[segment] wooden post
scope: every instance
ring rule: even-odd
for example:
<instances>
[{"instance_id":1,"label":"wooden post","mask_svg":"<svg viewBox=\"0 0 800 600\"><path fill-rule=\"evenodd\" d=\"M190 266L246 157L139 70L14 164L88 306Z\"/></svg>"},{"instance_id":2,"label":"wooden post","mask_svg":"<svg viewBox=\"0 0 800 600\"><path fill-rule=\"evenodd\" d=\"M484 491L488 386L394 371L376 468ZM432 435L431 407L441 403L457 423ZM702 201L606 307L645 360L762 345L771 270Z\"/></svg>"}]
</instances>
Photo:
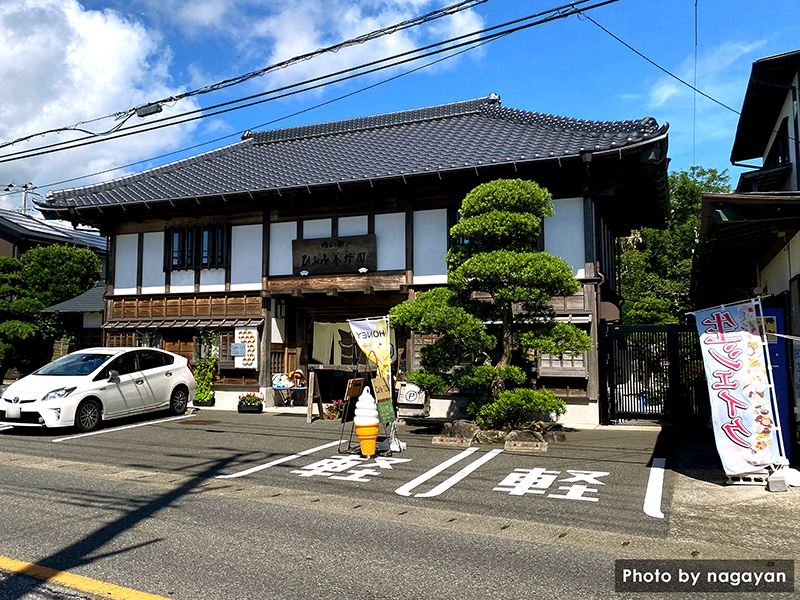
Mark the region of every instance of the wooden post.
<instances>
[{"instance_id":1,"label":"wooden post","mask_svg":"<svg viewBox=\"0 0 800 600\"><path fill-rule=\"evenodd\" d=\"M313 410L315 405L317 406L320 418L324 418L324 410L318 383L316 375L316 371L312 370L309 375L307 395L307 423L312 423L313 419Z\"/></svg>"}]
</instances>

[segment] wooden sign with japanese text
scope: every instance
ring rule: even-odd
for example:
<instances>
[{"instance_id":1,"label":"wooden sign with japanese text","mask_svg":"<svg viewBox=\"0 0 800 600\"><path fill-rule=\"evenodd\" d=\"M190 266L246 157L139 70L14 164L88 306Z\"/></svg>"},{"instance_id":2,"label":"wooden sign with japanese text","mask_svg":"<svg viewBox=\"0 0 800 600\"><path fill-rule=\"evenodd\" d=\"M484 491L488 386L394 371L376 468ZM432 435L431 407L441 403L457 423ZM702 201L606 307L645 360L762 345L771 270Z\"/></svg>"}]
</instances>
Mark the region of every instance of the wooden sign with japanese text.
<instances>
[{"instance_id":1,"label":"wooden sign with japanese text","mask_svg":"<svg viewBox=\"0 0 800 600\"><path fill-rule=\"evenodd\" d=\"M361 268L371 271L377 270L377 248L376 237L373 233L366 235L293 240L292 245L293 274L297 276L304 272L308 275L314 275L344 273L358 274Z\"/></svg>"}]
</instances>

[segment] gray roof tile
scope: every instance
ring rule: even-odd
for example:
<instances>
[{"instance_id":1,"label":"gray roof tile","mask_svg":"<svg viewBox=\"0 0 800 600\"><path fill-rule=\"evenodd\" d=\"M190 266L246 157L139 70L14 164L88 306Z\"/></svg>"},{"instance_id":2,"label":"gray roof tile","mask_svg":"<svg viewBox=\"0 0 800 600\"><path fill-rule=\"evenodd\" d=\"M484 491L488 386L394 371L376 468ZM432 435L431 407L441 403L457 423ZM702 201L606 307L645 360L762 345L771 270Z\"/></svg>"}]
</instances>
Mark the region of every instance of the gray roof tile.
<instances>
[{"instance_id":1,"label":"gray roof tile","mask_svg":"<svg viewBox=\"0 0 800 600\"><path fill-rule=\"evenodd\" d=\"M105 293L105 282L101 280L97 282L92 288L76 297L54 305L42 310L44 313L69 312L102 312L104 309L104 304L103 297Z\"/></svg>"},{"instance_id":2,"label":"gray roof tile","mask_svg":"<svg viewBox=\"0 0 800 600\"><path fill-rule=\"evenodd\" d=\"M326 123L259 132L247 132L241 141L226 147L134 175L96 185L48 193L41 209L152 202L174 198L186 198L260 190L274 190L389 178L487 165L577 156L584 151L604 151L634 144L665 134L667 126L659 126L653 118L623 121L591 121L526 111L501 106L499 97L493 94L484 98L424 108Z\"/></svg>"},{"instance_id":3,"label":"gray roof tile","mask_svg":"<svg viewBox=\"0 0 800 600\"><path fill-rule=\"evenodd\" d=\"M50 221L45 221L30 215L4 209L0 209L0 228L12 232L15 238L33 239L53 244L69 244L88 248L102 252L106 252L106 239L95 230L75 229L68 222Z\"/></svg>"}]
</instances>

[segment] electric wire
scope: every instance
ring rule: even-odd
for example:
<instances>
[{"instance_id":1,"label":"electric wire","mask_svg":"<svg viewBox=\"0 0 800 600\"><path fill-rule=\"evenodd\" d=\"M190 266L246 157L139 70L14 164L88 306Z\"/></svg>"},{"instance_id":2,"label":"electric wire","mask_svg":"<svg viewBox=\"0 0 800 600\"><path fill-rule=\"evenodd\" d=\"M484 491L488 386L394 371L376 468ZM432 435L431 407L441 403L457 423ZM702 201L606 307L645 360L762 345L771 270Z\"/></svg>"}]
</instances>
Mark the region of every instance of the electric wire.
<instances>
[{"instance_id":1,"label":"electric wire","mask_svg":"<svg viewBox=\"0 0 800 600\"><path fill-rule=\"evenodd\" d=\"M264 75L272 71L286 68L296 63L310 60L324 53L335 52L348 47L361 44L450 15L473 8L490 0L463 0L463 1L356 37L348 40L276 63L255 71L180 94L170 96L161 100L153 101L122 111L84 121L80 121L74 125L55 128L20 137L10 142L0 143L0 148L9 146L52 133L75 131L91 135L104 136L115 132L129 119L143 108L159 106L163 104L173 103L186 98L219 90L234 86ZM118 119L123 119L121 123L104 132L94 132L81 128L80 126L112 117Z\"/></svg>"},{"instance_id":2,"label":"electric wire","mask_svg":"<svg viewBox=\"0 0 800 600\"><path fill-rule=\"evenodd\" d=\"M576 7L592 0L580 0L575 2L506 22L496 26L473 32L342 70L214 106L131 126L108 136L100 138L92 137L62 142L15 153L0 155L0 164L80 147L185 123L238 110L349 80L473 44L477 40L461 41L491 31L495 32L480 39L491 41L513 33L559 19L581 14L586 11L617 2L620 0L604 0L580 9ZM322 82L257 101L213 112L205 112L215 108L239 104L248 100L291 90L315 82ZM449 46L420 54L419 53L445 44ZM495 30L518 23L524 24L498 31ZM525 22L543 15L551 15L529 23ZM347 73L352 74L328 81L323 81ZM399 58L403 59L387 64L381 64ZM191 116L198 115L178 121L174 119Z\"/></svg>"},{"instance_id":3,"label":"electric wire","mask_svg":"<svg viewBox=\"0 0 800 600\"><path fill-rule=\"evenodd\" d=\"M475 46L466 48L424 64L391 77L314 105L251 127L224 136L149 158L96 172L46 184L40 187L51 187L80 180L89 177L93 177L143 164L156 160L182 153L231 138L238 137L248 131L268 126L303 114L383 85L470 51L474 48L485 44L493 40L481 40L475 42Z\"/></svg>"},{"instance_id":4,"label":"electric wire","mask_svg":"<svg viewBox=\"0 0 800 600\"><path fill-rule=\"evenodd\" d=\"M590 17L586 15L580 14L579 18L588 20L611 37L661 71L690 89L740 117L741 118L761 128L769 131L778 135L785 135L786 139L790 141L795 141L795 138L790 134L783 134L774 127L763 123L753 118L747 117L737 110L720 101L699 89L660 65L617 36L606 28ZM753 170L760 167L752 166Z\"/></svg>"},{"instance_id":5,"label":"electric wire","mask_svg":"<svg viewBox=\"0 0 800 600\"><path fill-rule=\"evenodd\" d=\"M327 79L399 58L419 53L440 46L475 36L504 27L536 18L546 14L557 13L565 9L584 4L592 0L580 0L554 8L488 28L434 43L380 59L282 87L222 103L133 125L129 127L124 131L141 128L154 129L153 125L177 119L210 110L241 103L252 99L277 93L292 88ZM68 148L77 147L82 144L77 143L88 138L80 138L51 144L21 151L0 155L0 163L9 161L14 157L26 158L42 154L42 150L67 146ZM409 61L402 61L386 67L390 68ZM419 55L416 59L426 58L431 53ZM221 113L206 113L203 118L207 116L214 116ZM245 108L257 103L252 103L237 108ZM187 119L174 124L180 124L194 119ZM614 2L619 0L611 0L602 4ZM338 83L341 79L329 83ZM114 139L121 136L106 139Z\"/></svg>"}]
</instances>

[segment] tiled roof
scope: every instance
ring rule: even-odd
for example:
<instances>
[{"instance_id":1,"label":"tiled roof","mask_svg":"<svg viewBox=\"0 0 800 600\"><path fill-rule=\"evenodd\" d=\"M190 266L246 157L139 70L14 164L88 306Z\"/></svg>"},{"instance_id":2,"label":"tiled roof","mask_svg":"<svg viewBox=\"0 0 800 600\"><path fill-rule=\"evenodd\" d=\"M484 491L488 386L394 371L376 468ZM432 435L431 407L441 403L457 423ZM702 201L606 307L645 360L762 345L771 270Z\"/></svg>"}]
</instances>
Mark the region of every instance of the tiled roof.
<instances>
[{"instance_id":1,"label":"tiled roof","mask_svg":"<svg viewBox=\"0 0 800 600\"><path fill-rule=\"evenodd\" d=\"M75 229L67 222L47 221L28 215L0 208L0 229L8 232L16 239L31 239L56 244L68 244L89 248L102 252L106 252L106 240L95 230Z\"/></svg>"},{"instance_id":2,"label":"tiled roof","mask_svg":"<svg viewBox=\"0 0 800 600\"><path fill-rule=\"evenodd\" d=\"M586 151L599 152L623 148L664 135L668 126L659 127L654 119L606 122L575 119L502 107L498 96L493 94L484 98L424 108L320 124L245 134L240 142L227 147L130 176L96 185L48 193L41 209L129 204L267 190L282 190L400 177L493 165L575 157Z\"/></svg>"},{"instance_id":3,"label":"tiled roof","mask_svg":"<svg viewBox=\"0 0 800 600\"><path fill-rule=\"evenodd\" d=\"M42 310L46 313L67 312L102 312L104 309L104 303L103 298L105 291L105 282L101 280L97 282L93 288L74 298L54 305Z\"/></svg>"}]
</instances>

